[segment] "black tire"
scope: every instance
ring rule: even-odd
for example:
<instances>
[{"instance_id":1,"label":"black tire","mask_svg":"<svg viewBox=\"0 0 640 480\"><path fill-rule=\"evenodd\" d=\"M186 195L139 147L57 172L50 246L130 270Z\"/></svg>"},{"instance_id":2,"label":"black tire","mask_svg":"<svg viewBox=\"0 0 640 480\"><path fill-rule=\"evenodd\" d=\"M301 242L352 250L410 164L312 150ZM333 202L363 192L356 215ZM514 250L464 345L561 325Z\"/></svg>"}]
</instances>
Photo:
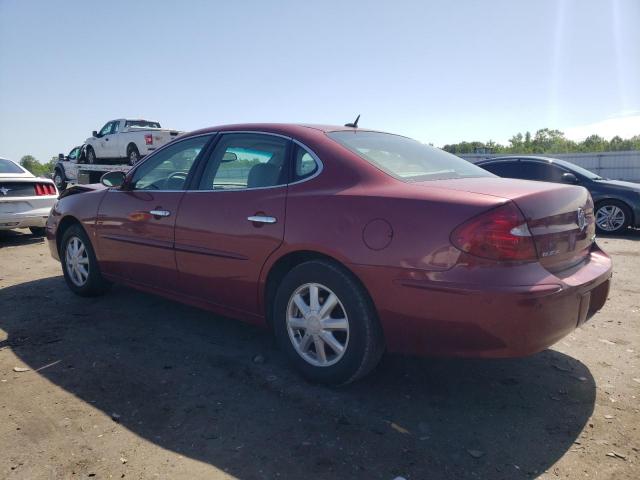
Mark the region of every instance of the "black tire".
<instances>
[{"instance_id":1,"label":"black tire","mask_svg":"<svg viewBox=\"0 0 640 480\"><path fill-rule=\"evenodd\" d=\"M632 213L630 207L623 202L616 200L605 200L597 203L595 210L597 232L601 234L621 234L625 232L631 223L632 219ZM602 209L607 208L611 208L616 206L624 217L624 221L614 228L612 227L602 228L598 223L598 212Z\"/></svg>"},{"instance_id":2,"label":"black tire","mask_svg":"<svg viewBox=\"0 0 640 480\"><path fill-rule=\"evenodd\" d=\"M302 375L312 381L327 384L339 385L351 383L369 373L378 363L384 350L384 339L374 306L364 289L350 273L332 262L321 260L313 260L301 264L293 268L282 281L276 293L273 314L273 327L279 345ZM289 334L287 323L287 312L292 295L301 288L310 283L316 283L327 287L337 296L348 319L348 340L344 352L337 362L328 366L316 366L307 361L297 351Z\"/></svg>"},{"instance_id":3,"label":"black tire","mask_svg":"<svg viewBox=\"0 0 640 480\"><path fill-rule=\"evenodd\" d=\"M64 174L59 168L54 171L53 180L56 185L57 189L61 192L65 190L67 186L67 182Z\"/></svg>"},{"instance_id":4,"label":"black tire","mask_svg":"<svg viewBox=\"0 0 640 480\"><path fill-rule=\"evenodd\" d=\"M59 254L65 280L69 288L77 295L88 297L100 295L106 292L109 288L111 284L103 278L98 265L93 248L88 236L84 230L80 225L76 224L71 226L65 231L63 235ZM79 238L86 251L88 263L88 275L84 284L79 284L73 280L69 265L67 263L67 248L70 242Z\"/></svg>"},{"instance_id":5,"label":"black tire","mask_svg":"<svg viewBox=\"0 0 640 480\"><path fill-rule=\"evenodd\" d=\"M88 146L86 149L86 162L89 164L94 164L96 163L96 159L95 152L92 147Z\"/></svg>"},{"instance_id":6,"label":"black tire","mask_svg":"<svg viewBox=\"0 0 640 480\"><path fill-rule=\"evenodd\" d=\"M133 166L134 165L140 160L140 155L138 150L135 144L129 144L127 148L127 157L129 165Z\"/></svg>"},{"instance_id":7,"label":"black tire","mask_svg":"<svg viewBox=\"0 0 640 480\"><path fill-rule=\"evenodd\" d=\"M29 227L29 229L32 235L36 237L44 237L46 234L46 228L44 227Z\"/></svg>"}]
</instances>

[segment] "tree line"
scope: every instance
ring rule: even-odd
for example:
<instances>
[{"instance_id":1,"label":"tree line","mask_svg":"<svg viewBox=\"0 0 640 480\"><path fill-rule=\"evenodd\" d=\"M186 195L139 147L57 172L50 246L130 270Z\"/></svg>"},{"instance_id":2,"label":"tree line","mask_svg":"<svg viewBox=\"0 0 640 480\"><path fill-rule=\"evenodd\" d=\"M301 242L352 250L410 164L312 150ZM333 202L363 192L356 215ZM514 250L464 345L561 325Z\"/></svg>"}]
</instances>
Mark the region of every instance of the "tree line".
<instances>
[{"instance_id":1,"label":"tree line","mask_svg":"<svg viewBox=\"0 0 640 480\"><path fill-rule=\"evenodd\" d=\"M58 157L52 157L48 162L43 164L39 162L36 158L31 155L24 155L18 163L34 175L41 177L51 177L53 173Z\"/></svg>"},{"instance_id":2,"label":"tree line","mask_svg":"<svg viewBox=\"0 0 640 480\"><path fill-rule=\"evenodd\" d=\"M534 135L529 132L515 134L509 141L509 145L503 145L490 140L486 142L475 141L471 142L464 141L456 144L447 144L442 149L448 152L456 154L477 153L487 153L498 154L505 153L532 154L590 152L623 151L640 150L640 134L627 139L616 136L608 140L598 135L591 135L581 142L577 142L567 139L561 130L545 128L536 131Z\"/></svg>"}]
</instances>

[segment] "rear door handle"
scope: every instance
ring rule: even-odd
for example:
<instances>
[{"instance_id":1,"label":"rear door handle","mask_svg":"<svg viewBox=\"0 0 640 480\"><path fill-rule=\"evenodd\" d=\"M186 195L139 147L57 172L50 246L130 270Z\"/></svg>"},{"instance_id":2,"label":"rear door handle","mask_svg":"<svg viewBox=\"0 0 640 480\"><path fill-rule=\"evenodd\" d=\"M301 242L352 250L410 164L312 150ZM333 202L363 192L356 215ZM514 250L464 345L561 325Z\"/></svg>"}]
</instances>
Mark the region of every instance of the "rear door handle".
<instances>
[{"instance_id":1,"label":"rear door handle","mask_svg":"<svg viewBox=\"0 0 640 480\"><path fill-rule=\"evenodd\" d=\"M251 216L247 217L247 220L251 222L273 224L277 222L277 218L269 216L255 215L256 216Z\"/></svg>"},{"instance_id":2,"label":"rear door handle","mask_svg":"<svg viewBox=\"0 0 640 480\"><path fill-rule=\"evenodd\" d=\"M149 213L154 216L157 217L166 217L170 216L171 212L166 210L150 210Z\"/></svg>"}]
</instances>

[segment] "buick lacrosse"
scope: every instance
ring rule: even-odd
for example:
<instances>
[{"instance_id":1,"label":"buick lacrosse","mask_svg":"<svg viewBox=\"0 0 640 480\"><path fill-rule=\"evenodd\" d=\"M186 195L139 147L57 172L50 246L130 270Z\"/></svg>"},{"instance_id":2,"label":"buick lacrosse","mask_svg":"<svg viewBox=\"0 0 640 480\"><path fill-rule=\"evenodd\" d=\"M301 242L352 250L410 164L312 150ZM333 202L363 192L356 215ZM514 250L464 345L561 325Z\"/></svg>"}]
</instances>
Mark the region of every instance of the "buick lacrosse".
<instances>
[{"instance_id":1,"label":"buick lacrosse","mask_svg":"<svg viewBox=\"0 0 640 480\"><path fill-rule=\"evenodd\" d=\"M374 368L384 351L424 355L487 357L524 356L545 349L590 318L606 301L611 275L611 259L596 245L593 203L587 189L577 186L500 178L460 158L402 136L357 128L276 124L247 124L216 127L185 134L151 154L127 173L107 172L99 185L73 187L62 194L47 222L47 236L53 257L60 259L66 283L74 293L85 296L102 294L113 281L207 309L218 314L270 327L293 364L309 379L338 385L356 380Z\"/></svg>"}]
</instances>

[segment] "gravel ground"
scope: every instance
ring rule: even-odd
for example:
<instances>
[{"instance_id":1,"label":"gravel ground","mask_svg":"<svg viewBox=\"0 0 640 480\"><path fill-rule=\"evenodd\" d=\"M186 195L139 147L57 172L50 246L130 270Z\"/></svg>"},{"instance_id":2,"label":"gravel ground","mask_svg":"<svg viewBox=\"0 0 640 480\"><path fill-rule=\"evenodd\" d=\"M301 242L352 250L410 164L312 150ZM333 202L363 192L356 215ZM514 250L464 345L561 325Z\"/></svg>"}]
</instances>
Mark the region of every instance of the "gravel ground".
<instances>
[{"instance_id":1,"label":"gravel ground","mask_svg":"<svg viewBox=\"0 0 640 480\"><path fill-rule=\"evenodd\" d=\"M65 286L58 263L51 259L43 242L23 233L0 233L0 479L131 478L201 479L235 478L244 479L358 478L367 479L476 479L563 478L640 479L640 416L638 400L640 393L640 230L620 238L602 238L599 244L613 256L615 273L610 299L602 312L551 349L529 358L512 360L450 360L386 356L374 374L347 388L333 389L306 384L287 365L267 332L160 298L118 287L101 298L85 299L74 296Z\"/></svg>"}]
</instances>

